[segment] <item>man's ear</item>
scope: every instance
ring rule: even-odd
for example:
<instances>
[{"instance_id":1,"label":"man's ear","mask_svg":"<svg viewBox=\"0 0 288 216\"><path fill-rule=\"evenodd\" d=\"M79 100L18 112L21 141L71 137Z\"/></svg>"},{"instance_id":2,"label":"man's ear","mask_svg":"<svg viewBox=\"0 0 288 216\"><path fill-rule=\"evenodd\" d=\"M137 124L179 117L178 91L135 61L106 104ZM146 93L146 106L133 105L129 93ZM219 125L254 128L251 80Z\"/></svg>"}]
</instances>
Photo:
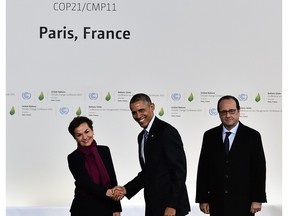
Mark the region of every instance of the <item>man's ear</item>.
<instances>
[{"instance_id":1,"label":"man's ear","mask_svg":"<svg viewBox=\"0 0 288 216\"><path fill-rule=\"evenodd\" d=\"M153 112L155 109L155 105L156 104L152 103L151 102L150 107L152 110Z\"/></svg>"}]
</instances>

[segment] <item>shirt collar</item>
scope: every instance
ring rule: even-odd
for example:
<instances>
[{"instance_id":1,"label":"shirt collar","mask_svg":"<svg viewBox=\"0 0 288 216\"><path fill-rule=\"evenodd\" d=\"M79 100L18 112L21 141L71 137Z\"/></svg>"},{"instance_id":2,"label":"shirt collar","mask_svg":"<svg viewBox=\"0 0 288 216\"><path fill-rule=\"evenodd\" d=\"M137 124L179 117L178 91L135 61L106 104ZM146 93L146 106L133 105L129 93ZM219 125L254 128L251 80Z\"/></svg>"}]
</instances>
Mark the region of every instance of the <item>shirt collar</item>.
<instances>
[{"instance_id":1,"label":"shirt collar","mask_svg":"<svg viewBox=\"0 0 288 216\"><path fill-rule=\"evenodd\" d=\"M150 130L153 123L155 119L155 115L154 115L148 125L145 129L147 132L148 130L148 134Z\"/></svg>"},{"instance_id":2,"label":"shirt collar","mask_svg":"<svg viewBox=\"0 0 288 216\"><path fill-rule=\"evenodd\" d=\"M236 134L237 130L239 126L239 122L238 122L235 127L234 127L230 130L229 131L230 132L233 134ZM224 135L227 131L228 133L228 130L223 126L223 131L222 129L223 133Z\"/></svg>"}]
</instances>

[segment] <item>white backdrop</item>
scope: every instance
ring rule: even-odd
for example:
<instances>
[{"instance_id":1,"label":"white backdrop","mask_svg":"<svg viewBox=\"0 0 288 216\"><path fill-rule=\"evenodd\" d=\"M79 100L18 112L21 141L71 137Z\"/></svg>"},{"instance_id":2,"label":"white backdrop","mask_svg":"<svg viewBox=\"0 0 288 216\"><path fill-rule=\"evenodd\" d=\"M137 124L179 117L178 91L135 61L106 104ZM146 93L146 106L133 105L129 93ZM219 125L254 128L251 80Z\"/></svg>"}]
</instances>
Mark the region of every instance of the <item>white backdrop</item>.
<instances>
[{"instance_id":1,"label":"white backdrop","mask_svg":"<svg viewBox=\"0 0 288 216\"><path fill-rule=\"evenodd\" d=\"M69 206L73 197L73 179L68 170L66 156L77 147L72 137L68 134L67 127L72 118L77 114L86 115L94 120L95 137L98 143L108 145L111 150L119 184L124 184L135 176L140 168L138 162L136 137L141 130L131 117L128 104L132 94L142 92L149 94L156 105L156 115L174 125L179 131L183 139L188 165L187 185L191 204L195 202L195 177L202 136L204 131L219 124L219 119L215 112L217 100L224 94L232 94L239 98L241 105L241 122L257 129L261 133L267 162L267 193L269 206L282 206L282 126L281 47L281 0L212 1L169 1L147 1L143 2L130 0L107 2L101 6L100 2L71 2L63 1L9 0L7 4L7 49L6 126L7 134L6 151L7 176L6 191L6 203L8 207L54 206ZM84 38L84 26L96 30L130 31L129 39L112 39ZM129 206L144 205L142 193L130 200L123 199L123 204ZM41 27L47 27L49 33L41 36L40 31ZM74 39L68 39L73 29Z\"/></svg>"}]
</instances>

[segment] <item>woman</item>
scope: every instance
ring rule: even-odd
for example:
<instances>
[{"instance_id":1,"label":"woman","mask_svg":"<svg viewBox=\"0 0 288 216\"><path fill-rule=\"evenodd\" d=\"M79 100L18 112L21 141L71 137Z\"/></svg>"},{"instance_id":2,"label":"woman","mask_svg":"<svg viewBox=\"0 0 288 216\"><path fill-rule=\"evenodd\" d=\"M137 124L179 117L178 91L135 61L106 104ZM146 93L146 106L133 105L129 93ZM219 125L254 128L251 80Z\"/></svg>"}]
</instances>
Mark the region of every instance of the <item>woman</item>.
<instances>
[{"instance_id":1,"label":"woman","mask_svg":"<svg viewBox=\"0 0 288 216\"><path fill-rule=\"evenodd\" d=\"M94 139L93 122L89 118L82 116L78 116L72 120L68 128L69 132L77 142L77 149L68 155L68 162L69 168L75 180L75 187L74 198L70 210L72 216L120 216L120 212L122 211L120 202L111 199L113 192L112 188L117 185L117 181L115 172L109 148L106 146L98 146Z\"/></svg>"}]
</instances>

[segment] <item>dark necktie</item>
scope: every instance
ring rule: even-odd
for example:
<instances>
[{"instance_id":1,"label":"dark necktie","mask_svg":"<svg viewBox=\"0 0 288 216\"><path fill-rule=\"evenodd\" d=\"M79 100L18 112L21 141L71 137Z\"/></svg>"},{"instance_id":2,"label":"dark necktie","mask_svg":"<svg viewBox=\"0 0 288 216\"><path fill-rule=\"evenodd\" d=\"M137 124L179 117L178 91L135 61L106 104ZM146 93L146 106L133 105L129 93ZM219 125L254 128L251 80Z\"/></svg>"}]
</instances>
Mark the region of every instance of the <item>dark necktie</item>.
<instances>
[{"instance_id":1,"label":"dark necktie","mask_svg":"<svg viewBox=\"0 0 288 216\"><path fill-rule=\"evenodd\" d=\"M224 146L226 154L227 156L229 152L229 138L228 137L230 136L231 132L226 132L226 135L224 141Z\"/></svg>"}]
</instances>

